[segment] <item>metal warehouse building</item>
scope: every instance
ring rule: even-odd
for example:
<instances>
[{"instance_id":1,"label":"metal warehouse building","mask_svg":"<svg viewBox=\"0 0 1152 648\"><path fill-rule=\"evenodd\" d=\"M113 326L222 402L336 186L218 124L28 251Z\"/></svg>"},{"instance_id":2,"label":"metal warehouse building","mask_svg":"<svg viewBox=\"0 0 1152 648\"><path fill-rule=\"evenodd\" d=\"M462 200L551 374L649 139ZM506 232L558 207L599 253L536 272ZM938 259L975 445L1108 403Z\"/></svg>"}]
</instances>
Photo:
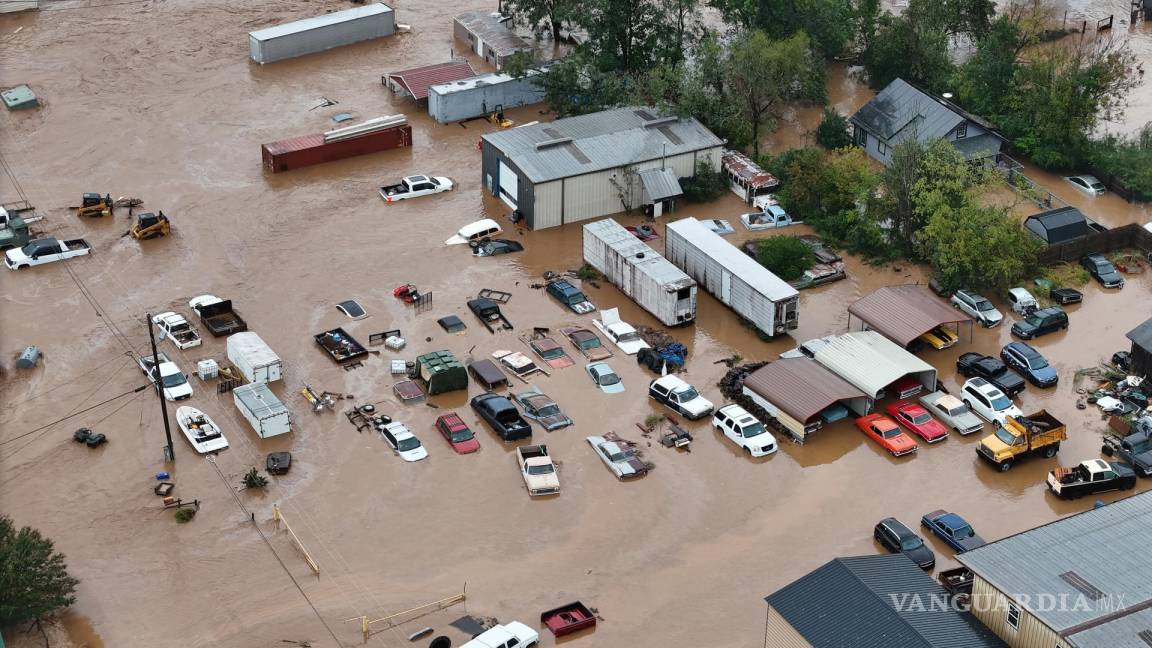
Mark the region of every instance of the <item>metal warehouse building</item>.
<instances>
[{"instance_id":1,"label":"metal warehouse building","mask_svg":"<svg viewBox=\"0 0 1152 648\"><path fill-rule=\"evenodd\" d=\"M534 77L540 73L532 69L525 77L517 78L504 74L486 74L450 82L428 86L428 113L440 123L449 123L487 115L499 109L506 109L544 101L544 90L534 83Z\"/></svg>"},{"instance_id":2,"label":"metal warehouse building","mask_svg":"<svg viewBox=\"0 0 1152 648\"><path fill-rule=\"evenodd\" d=\"M705 161L714 170L719 170L723 142L693 118L658 115L655 109L628 107L485 134L482 139L482 180L488 191L519 212L531 230L542 229L625 211L647 204L654 204L657 211L668 208L670 199L679 193L678 179L694 176L698 162Z\"/></svg>"}]
</instances>

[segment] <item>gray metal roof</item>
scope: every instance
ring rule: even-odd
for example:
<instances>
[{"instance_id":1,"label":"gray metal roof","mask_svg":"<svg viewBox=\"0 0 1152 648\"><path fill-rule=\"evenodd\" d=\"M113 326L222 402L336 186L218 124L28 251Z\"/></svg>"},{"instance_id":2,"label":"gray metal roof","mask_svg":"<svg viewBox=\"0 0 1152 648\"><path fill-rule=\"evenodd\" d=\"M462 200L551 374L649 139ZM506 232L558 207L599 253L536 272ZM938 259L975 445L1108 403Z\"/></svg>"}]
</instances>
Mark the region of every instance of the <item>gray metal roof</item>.
<instances>
[{"instance_id":1,"label":"gray metal roof","mask_svg":"<svg viewBox=\"0 0 1152 648\"><path fill-rule=\"evenodd\" d=\"M1131 624L1130 614L1114 614L1122 610L1135 611L1152 601L1152 564L1146 548L1152 547L1152 490L1096 508L996 541L956 556L957 560L1007 596L1014 597L1038 620L1059 633L1083 631L1086 624L1102 629L1116 623ZM1041 595L1067 601L1064 605L1045 604ZM1121 644L1077 643L1075 645L1111 647Z\"/></svg>"},{"instance_id":2,"label":"gray metal roof","mask_svg":"<svg viewBox=\"0 0 1152 648\"><path fill-rule=\"evenodd\" d=\"M938 139L946 135L967 118L941 101L900 79L895 79L850 119L872 133L894 144L913 136L922 142Z\"/></svg>"},{"instance_id":3,"label":"gray metal roof","mask_svg":"<svg viewBox=\"0 0 1152 648\"><path fill-rule=\"evenodd\" d=\"M292 34L309 31L326 26L356 20L365 16L388 13L394 10L382 3L374 3L367 5L283 24L251 32L249 36L259 41L265 41Z\"/></svg>"},{"instance_id":4,"label":"gray metal roof","mask_svg":"<svg viewBox=\"0 0 1152 648\"><path fill-rule=\"evenodd\" d=\"M935 387L936 369L876 331L859 331L828 338L826 343L815 349L815 360L858 388L874 400L884 388L906 375L917 374L931 374L930 389Z\"/></svg>"},{"instance_id":5,"label":"gray metal roof","mask_svg":"<svg viewBox=\"0 0 1152 648\"><path fill-rule=\"evenodd\" d=\"M286 407L273 393L266 383L251 383L236 388L233 393L248 409L256 418L262 418L287 411Z\"/></svg>"},{"instance_id":6,"label":"gray metal roof","mask_svg":"<svg viewBox=\"0 0 1152 648\"><path fill-rule=\"evenodd\" d=\"M593 235L603 241L631 264L635 270L648 276L669 291L674 291L694 286L696 282L684 272L647 245L613 219L605 219L584 225L584 235Z\"/></svg>"},{"instance_id":7,"label":"gray metal roof","mask_svg":"<svg viewBox=\"0 0 1152 648\"><path fill-rule=\"evenodd\" d=\"M1025 227L1048 245L1063 243L1086 236L1094 231L1089 225L1087 217L1078 209L1074 207L1064 207L1032 215L1027 218L1024 223Z\"/></svg>"},{"instance_id":8,"label":"gray metal roof","mask_svg":"<svg viewBox=\"0 0 1152 648\"><path fill-rule=\"evenodd\" d=\"M1126 337L1138 346L1148 351L1152 351L1152 319L1149 319L1127 333Z\"/></svg>"},{"instance_id":9,"label":"gray metal roof","mask_svg":"<svg viewBox=\"0 0 1152 648\"><path fill-rule=\"evenodd\" d=\"M1149 648L1152 643L1152 607L1146 607L1122 617L1099 625L1093 625L1082 630L1065 634L1066 639L1070 645L1076 648Z\"/></svg>"},{"instance_id":10,"label":"gray metal roof","mask_svg":"<svg viewBox=\"0 0 1152 648\"><path fill-rule=\"evenodd\" d=\"M947 607L944 589L903 554L885 554L835 559L764 599L814 648L1002 648L1006 645L969 614Z\"/></svg>"},{"instance_id":11,"label":"gray metal roof","mask_svg":"<svg viewBox=\"0 0 1152 648\"><path fill-rule=\"evenodd\" d=\"M648 198L648 202L657 202L682 195L683 191L677 178L672 169L665 168L661 169L647 169L638 173L645 193Z\"/></svg>"},{"instance_id":12,"label":"gray metal roof","mask_svg":"<svg viewBox=\"0 0 1152 648\"><path fill-rule=\"evenodd\" d=\"M696 218L685 218L667 224L667 228L679 234L709 257L713 259L746 282L756 291L775 302L781 301L798 296L798 291L793 287L762 266L738 248L706 227Z\"/></svg>"},{"instance_id":13,"label":"gray metal roof","mask_svg":"<svg viewBox=\"0 0 1152 648\"><path fill-rule=\"evenodd\" d=\"M478 10L464 12L456 16L455 21L459 23L468 31L480 37L485 45L490 46L498 56L502 57L510 55L518 51L531 49L531 45L509 28L512 24L511 17L495 12Z\"/></svg>"},{"instance_id":14,"label":"gray metal roof","mask_svg":"<svg viewBox=\"0 0 1152 648\"><path fill-rule=\"evenodd\" d=\"M784 358L768 364L749 375L744 382L744 386L767 400L797 421L805 423L831 405L841 400L866 397L863 392L811 359L805 358Z\"/></svg>"},{"instance_id":15,"label":"gray metal roof","mask_svg":"<svg viewBox=\"0 0 1152 648\"><path fill-rule=\"evenodd\" d=\"M513 128L484 134L481 138L510 158L531 181L538 183L595 172L721 146L722 141L693 118L662 117L655 108L625 107L535 125Z\"/></svg>"},{"instance_id":16,"label":"gray metal roof","mask_svg":"<svg viewBox=\"0 0 1152 648\"><path fill-rule=\"evenodd\" d=\"M853 303L848 312L866 322L871 329L878 331L904 348L919 336L942 324L971 322L972 318L960 311L950 307L942 300L931 294L925 286L909 284L883 287Z\"/></svg>"}]
</instances>

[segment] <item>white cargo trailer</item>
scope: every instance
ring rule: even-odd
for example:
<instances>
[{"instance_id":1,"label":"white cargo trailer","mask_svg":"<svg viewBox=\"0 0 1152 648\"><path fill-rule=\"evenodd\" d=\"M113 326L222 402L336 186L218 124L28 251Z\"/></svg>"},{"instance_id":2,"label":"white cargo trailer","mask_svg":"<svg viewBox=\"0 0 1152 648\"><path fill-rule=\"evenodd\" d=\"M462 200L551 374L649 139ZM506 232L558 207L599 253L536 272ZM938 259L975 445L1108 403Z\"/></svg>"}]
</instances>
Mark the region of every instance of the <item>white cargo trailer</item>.
<instances>
[{"instance_id":1,"label":"white cargo trailer","mask_svg":"<svg viewBox=\"0 0 1152 648\"><path fill-rule=\"evenodd\" d=\"M242 385L233 390L234 401L237 408L261 438L266 438L291 432L291 416L287 408L264 383Z\"/></svg>"},{"instance_id":2,"label":"white cargo trailer","mask_svg":"<svg viewBox=\"0 0 1152 648\"><path fill-rule=\"evenodd\" d=\"M798 326L798 291L769 271L739 249L693 218L687 218L667 224L665 253L668 260L683 270L717 299L731 308L767 336L777 336Z\"/></svg>"},{"instance_id":3,"label":"white cargo trailer","mask_svg":"<svg viewBox=\"0 0 1152 648\"><path fill-rule=\"evenodd\" d=\"M274 382L282 378L283 364L281 360L261 338L255 332L240 332L227 337L227 357L241 372L250 383L263 383Z\"/></svg>"},{"instance_id":4,"label":"white cargo trailer","mask_svg":"<svg viewBox=\"0 0 1152 648\"><path fill-rule=\"evenodd\" d=\"M393 9L382 3L374 3L368 5L318 16L250 32L250 55L253 61L263 64L296 57L358 42L391 35L395 32L395 18Z\"/></svg>"},{"instance_id":5,"label":"white cargo trailer","mask_svg":"<svg viewBox=\"0 0 1152 648\"><path fill-rule=\"evenodd\" d=\"M697 282L651 248L614 220L607 219L584 225L583 230L583 259L599 271L610 281L664 324L669 326L688 325L695 321Z\"/></svg>"}]
</instances>

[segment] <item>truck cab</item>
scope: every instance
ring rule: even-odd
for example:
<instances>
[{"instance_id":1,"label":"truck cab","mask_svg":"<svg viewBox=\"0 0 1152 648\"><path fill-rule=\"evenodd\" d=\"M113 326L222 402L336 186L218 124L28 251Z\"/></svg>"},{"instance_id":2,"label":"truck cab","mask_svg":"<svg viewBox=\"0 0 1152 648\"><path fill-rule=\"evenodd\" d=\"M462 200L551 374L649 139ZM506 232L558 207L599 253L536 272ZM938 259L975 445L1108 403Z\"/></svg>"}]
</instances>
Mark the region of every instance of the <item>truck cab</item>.
<instances>
[{"instance_id":1,"label":"truck cab","mask_svg":"<svg viewBox=\"0 0 1152 648\"><path fill-rule=\"evenodd\" d=\"M461 648L535 648L539 641L539 635L536 631L522 623L514 621L503 625L496 625L473 638L461 646Z\"/></svg>"},{"instance_id":2,"label":"truck cab","mask_svg":"<svg viewBox=\"0 0 1152 648\"><path fill-rule=\"evenodd\" d=\"M1050 472L1047 478L1047 485L1054 494L1061 498L1072 499L1092 494L1113 490L1132 489L1135 485L1135 473L1127 465L1115 462L1109 462L1099 459L1090 459L1082 462L1074 468L1058 468Z\"/></svg>"},{"instance_id":3,"label":"truck cab","mask_svg":"<svg viewBox=\"0 0 1152 648\"><path fill-rule=\"evenodd\" d=\"M560 485L556 471L556 467L545 445L529 445L517 447L517 453L523 479L530 496L552 495L560 493Z\"/></svg>"},{"instance_id":4,"label":"truck cab","mask_svg":"<svg viewBox=\"0 0 1152 648\"><path fill-rule=\"evenodd\" d=\"M1054 457L1059 450L1061 442L1067 439L1065 425L1043 410L1027 416L1006 416L1003 423L997 426L994 433L982 439L977 449L978 455L995 465L1002 471L1008 471L1019 459L1038 454L1048 458Z\"/></svg>"}]
</instances>

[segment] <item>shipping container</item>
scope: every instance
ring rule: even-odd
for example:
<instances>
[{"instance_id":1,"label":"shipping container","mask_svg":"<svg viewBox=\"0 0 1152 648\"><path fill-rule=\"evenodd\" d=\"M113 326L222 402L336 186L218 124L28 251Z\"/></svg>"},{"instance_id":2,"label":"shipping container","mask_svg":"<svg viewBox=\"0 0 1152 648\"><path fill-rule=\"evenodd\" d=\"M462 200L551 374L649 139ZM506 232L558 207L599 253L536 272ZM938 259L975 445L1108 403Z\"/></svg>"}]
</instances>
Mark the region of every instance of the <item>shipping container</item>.
<instances>
[{"instance_id":1,"label":"shipping container","mask_svg":"<svg viewBox=\"0 0 1152 648\"><path fill-rule=\"evenodd\" d=\"M324 134L302 136L262 145L263 164L270 171L276 173L391 149L412 146L412 131L409 125L403 124L395 127L357 137L326 142Z\"/></svg>"},{"instance_id":2,"label":"shipping container","mask_svg":"<svg viewBox=\"0 0 1152 648\"><path fill-rule=\"evenodd\" d=\"M261 438L266 438L291 432L291 416L289 411L265 383L256 383L240 386L233 390L234 402L237 408Z\"/></svg>"},{"instance_id":3,"label":"shipping container","mask_svg":"<svg viewBox=\"0 0 1152 648\"><path fill-rule=\"evenodd\" d=\"M665 255L671 262L684 271L717 299L731 308L765 335L772 337L796 328L798 324L798 291L746 255L741 250L707 228L695 218L687 218L667 224Z\"/></svg>"},{"instance_id":4,"label":"shipping container","mask_svg":"<svg viewBox=\"0 0 1152 648\"><path fill-rule=\"evenodd\" d=\"M648 246L614 220L606 219L585 225L583 229L583 254L585 262L598 270L611 282L667 326L689 325L695 320L697 282Z\"/></svg>"},{"instance_id":5,"label":"shipping container","mask_svg":"<svg viewBox=\"0 0 1152 648\"><path fill-rule=\"evenodd\" d=\"M331 13L250 32L250 56L253 61L264 64L322 51L358 42L391 35L395 32L395 16L393 10L383 3L374 3L366 6Z\"/></svg>"},{"instance_id":6,"label":"shipping container","mask_svg":"<svg viewBox=\"0 0 1152 648\"><path fill-rule=\"evenodd\" d=\"M263 383L274 382L282 378L283 364L281 360L261 338L255 332L241 332L228 336L226 344L228 358L241 372L250 383Z\"/></svg>"}]
</instances>

